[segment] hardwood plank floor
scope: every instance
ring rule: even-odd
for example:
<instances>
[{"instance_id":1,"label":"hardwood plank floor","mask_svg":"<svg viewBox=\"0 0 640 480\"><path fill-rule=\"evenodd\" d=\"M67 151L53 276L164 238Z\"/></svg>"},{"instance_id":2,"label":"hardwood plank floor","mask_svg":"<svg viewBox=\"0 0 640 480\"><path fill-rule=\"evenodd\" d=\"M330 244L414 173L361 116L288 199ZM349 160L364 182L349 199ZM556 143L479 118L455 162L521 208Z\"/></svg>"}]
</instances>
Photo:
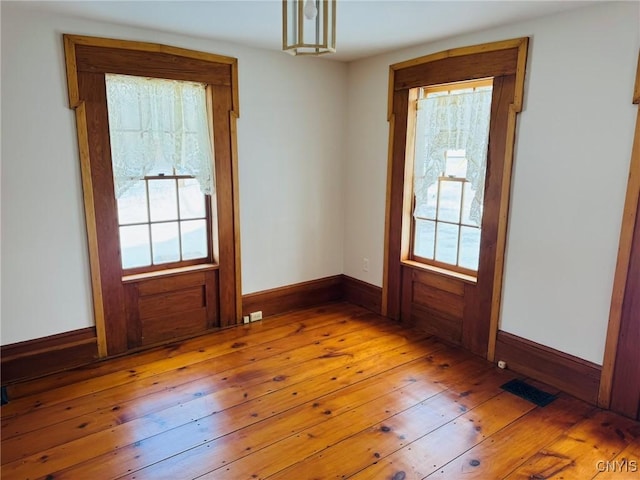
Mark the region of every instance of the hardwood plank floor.
<instances>
[{"instance_id":1,"label":"hardwood plank floor","mask_svg":"<svg viewBox=\"0 0 640 480\"><path fill-rule=\"evenodd\" d=\"M286 314L149 351L9 387L10 403L2 407L1 475L3 479L280 479L467 479L616 479L639 478L640 424L562 394L544 409L502 390L499 386L517 375L500 370L476 356L345 302Z\"/></svg>"}]
</instances>

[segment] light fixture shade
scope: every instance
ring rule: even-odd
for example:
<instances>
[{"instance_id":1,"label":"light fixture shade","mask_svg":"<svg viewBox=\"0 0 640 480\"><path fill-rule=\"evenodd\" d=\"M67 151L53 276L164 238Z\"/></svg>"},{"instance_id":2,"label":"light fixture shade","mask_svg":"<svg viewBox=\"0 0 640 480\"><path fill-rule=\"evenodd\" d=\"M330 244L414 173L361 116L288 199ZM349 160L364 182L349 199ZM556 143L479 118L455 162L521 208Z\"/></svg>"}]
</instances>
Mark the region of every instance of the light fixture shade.
<instances>
[{"instance_id":1,"label":"light fixture shade","mask_svg":"<svg viewBox=\"0 0 640 480\"><path fill-rule=\"evenodd\" d=\"M283 0L283 50L293 55L318 55L335 52L336 34L335 30L336 22L336 0Z\"/></svg>"}]
</instances>

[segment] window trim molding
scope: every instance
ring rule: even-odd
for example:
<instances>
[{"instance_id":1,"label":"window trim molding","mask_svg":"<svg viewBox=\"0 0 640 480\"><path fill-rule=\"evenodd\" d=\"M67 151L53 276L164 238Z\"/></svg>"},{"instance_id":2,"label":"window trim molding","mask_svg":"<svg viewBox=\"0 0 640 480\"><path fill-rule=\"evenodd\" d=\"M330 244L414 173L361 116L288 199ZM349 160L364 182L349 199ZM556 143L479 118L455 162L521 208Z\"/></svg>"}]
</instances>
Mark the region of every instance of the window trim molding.
<instances>
[{"instance_id":1,"label":"window trim molding","mask_svg":"<svg viewBox=\"0 0 640 480\"><path fill-rule=\"evenodd\" d=\"M231 211L225 214L225 233L231 240L225 246L226 261L216 266L220 273L228 279L228 285L221 296L226 302L227 313L224 327L240 321L242 312L239 215L239 199L237 155L237 121L239 117L238 62L235 58L160 44L77 35L63 34L69 106L75 113L87 233L93 301L93 310L100 358L126 351L126 338L122 338L121 324L110 327L106 324L107 310L114 309L119 312L122 294L117 292L114 299L105 297L104 281L122 280L121 272L111 267L104 271L103 246L99 233L101 227L96 214L98 202L104 201L95 195L91 153L95 148L90 142L93 119L88 111L87 102L82 98L79 73L104 74L106 65L112 71L111 62L121 66L109 73L141 74L181 80L193 80L196 74L208 84L208 97L212 89L223 89L228 92L223 100L224 110L219 106L217 115L229 115L222 130L230 150L222 155L227 175L230 179L229 185L220 188ZM152 55L155 70L149 71L135 62L136 57L146 60ZM107 331L111 327L120 339L110 340ZM220 220L219 212L212 212L212 216ZM112 286L106 290L114 290Z\"/></svg>"},{"instance_id":2,"label":"window trim molding","mask_svg":"<svg viewBox=\"0 0 640 480\"><path fill-rule=\"evenodd\" d=\"M528 41L528 37L518 38L446 50L441 52L430 54L413 59L393 64L389 68L388 103L387 118L390 122L393 115L393 93L396 89L400 88L396 81L396 72L403 71L407 71L414 67L418 67L441 60L463 56L494 52L504 50L517 49L516 84L516 90L513 104L517 114L522 108L524 85L524 80L527 57ZM473 79L479 79L486 78L494 75L475 75ZM418 82L413 86L418 87L423 86ZM406 88L410 85L405 84L402 88Z\"/></svg>"},{"instance_id":3,"label":"window trim molding","mask_svg":"<svg viewBox=\"0 0 640 480\"><path fill-rule=\"evenodd\" d=\"M78 80L78 68L76 60L76 45L95 47L114 48L125 50L162 54L229 65L231 69L232 103L232 111L239 117L238 68L238 63L236 58L165 45L161 44L87 36L67 34L63 34L69 102L70 108L75 109L81 103Z\"/></svg>"},{"instance_id":4,"label":"window trim molding","mask_svg":"<svg viewBox=\"0 0 640 480\"><path fill-rule=\"evenodd\" d=\"M399 91L426 86L423 78L426 72L435 80L428 83L434 85L463 80L473 80L509 74L515 75L515 88L513 100L509 107L504 143L505 150L503 172L507 175L503 181L499 210L496 249L497 253L493 279L493 289L491 301L491 315L489 329L487 357L492 362L494 358L501 304L509 201L510 183L516 127L516 116L522 109L529 37L513 39L447 50L390 65L389 72L387 117L389 124L388 159L387 175L383 277L382 314L395 318L399 317L399 305L390 305L390 295L396 295L400 288L399 268L408 260L409 244L406 232L408 222L402 221L400 229L401 233L391 232L400 210L404 219L407 214L407 190L403 185L411 170L394 162L394 155L401 149L406 152L406 139L395 139L398 121L408 121L404 118L396 119L397 101L406 101L398 96ZM456 72L457 78L447 79L446 65L452 60L465 56L473 56L478 58L463 76ZM504 64L515 64L515 68L508 71L501 70ZM413 129L411 122L407 122L407 130Z\"/></svg>"}]
</instances>

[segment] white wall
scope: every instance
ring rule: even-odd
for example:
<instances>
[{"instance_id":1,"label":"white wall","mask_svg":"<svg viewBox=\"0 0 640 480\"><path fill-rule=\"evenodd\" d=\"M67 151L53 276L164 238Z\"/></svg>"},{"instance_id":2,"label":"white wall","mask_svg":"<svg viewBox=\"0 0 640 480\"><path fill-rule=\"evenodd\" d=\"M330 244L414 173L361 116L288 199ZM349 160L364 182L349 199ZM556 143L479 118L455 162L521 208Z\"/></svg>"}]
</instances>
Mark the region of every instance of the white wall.
<instances>
[{"instance_id":1,"label":"white wall","mask_svg":"<svg viewBox=\"0 0 640 480\"><path fill-rule=\"evenodd\" d=\"M594 5L565 13L357 61L349 65L347 161L345 183L346 221L345 225L344 266L346 274L380 286L382 281L388 125L386 119L388 68L390 64L450 48L525 36L531 37L523 111L518 122L501 324L500 329L599 364L602 362L617 249L637 107L631 104L640 39L640 6L636 1ZM370 272L362 271L362 257L370 258Z\"/></svg>"},{"instance_id":2,"label":"white wall","mask_svg":"<svg viewBox=\"0 0 640 480\"><path fill-rule=\"evenodd\" d=\"M2 218L2 270L1 341L3 345L93 325L90 282L80 175L73 111L68 108L61 33L69 33L156 42L232 56L239 59L240 115L238 137L243 294L342 273L343 251L342 159L346 115L347 67L343 64L314 59L294 58L285 54L186 37L40 13L33 7L2 3Z\"/></svg>"},{"instance_id":3,"label":"white wall","mask_svg":"<svg viewBox=\"0 0 640 480\"><path fill-rule=\"evenodd\" d=\"M92 325L91 293L73 112L67 106L61 33L73 33L158 42L238 57L239 61L241 118L238 125L243 294L341 273L381 286L382 282L388 125L385 118L389 64L450 48L528 35L531 39L524 108L518 126L501 329L601 364L636 108L630 102L639 46L639 5L635 2L600 4L545 18L416 47L344 65L317 59L292 58L287 55L181 36L54 16L2 2L2 132L1 219L2 345ZM362 258L370 259L369 272L362 271ZM313 128L323 133L322 139L311 134Z\"/></svg>"}]
</instances>

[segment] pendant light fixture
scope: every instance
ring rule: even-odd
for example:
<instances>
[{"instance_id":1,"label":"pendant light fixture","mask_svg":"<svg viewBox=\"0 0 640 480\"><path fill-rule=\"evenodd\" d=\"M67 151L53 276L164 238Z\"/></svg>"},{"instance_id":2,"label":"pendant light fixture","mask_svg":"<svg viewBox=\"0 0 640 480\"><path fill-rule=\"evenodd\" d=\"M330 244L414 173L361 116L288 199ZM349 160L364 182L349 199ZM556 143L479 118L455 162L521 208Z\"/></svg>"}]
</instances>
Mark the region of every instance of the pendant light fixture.
<instances>
[{"instance_id":1,"label":"pendant light fixture","mask_svg":"<svg viewBox=\"0 0 640 480\"><path fill-rule=\"evenodd\" d=\"M283 0L283 50L293 55L319 55L336 52L335 46L336 34L335 30L336 22L336 0Z\"/></svg>"}]
</instances>

